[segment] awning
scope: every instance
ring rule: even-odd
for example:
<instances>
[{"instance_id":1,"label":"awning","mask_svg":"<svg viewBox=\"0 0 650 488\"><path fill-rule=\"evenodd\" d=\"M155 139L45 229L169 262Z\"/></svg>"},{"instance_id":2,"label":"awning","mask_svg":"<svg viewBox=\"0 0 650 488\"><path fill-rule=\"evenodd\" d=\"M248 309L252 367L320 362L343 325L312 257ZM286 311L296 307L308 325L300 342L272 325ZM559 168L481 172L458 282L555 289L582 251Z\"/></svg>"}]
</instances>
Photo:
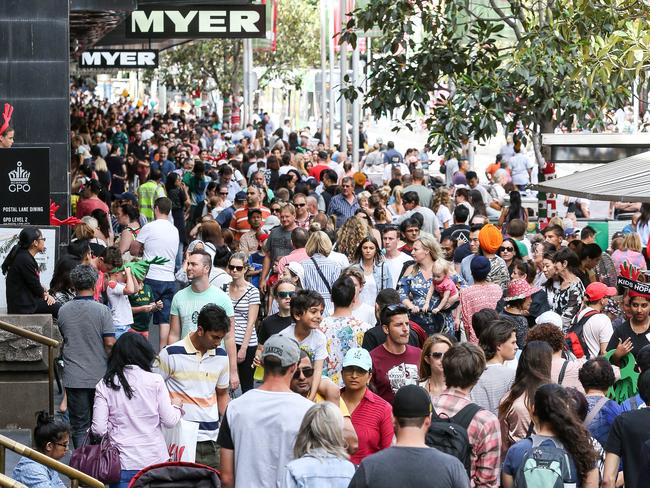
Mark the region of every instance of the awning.
<instances>
[{"instance_id":1,"label":"awning","mask_svg":"<svg viewBox=\"0 0 650 488\"><path fill-rule=\"evenodd\" d=\"M532 186L536 190L545 192L596 200L632 202L650 202L650 151L612 162L595 168L540 183Z\"/></svg>"}]
</instances>

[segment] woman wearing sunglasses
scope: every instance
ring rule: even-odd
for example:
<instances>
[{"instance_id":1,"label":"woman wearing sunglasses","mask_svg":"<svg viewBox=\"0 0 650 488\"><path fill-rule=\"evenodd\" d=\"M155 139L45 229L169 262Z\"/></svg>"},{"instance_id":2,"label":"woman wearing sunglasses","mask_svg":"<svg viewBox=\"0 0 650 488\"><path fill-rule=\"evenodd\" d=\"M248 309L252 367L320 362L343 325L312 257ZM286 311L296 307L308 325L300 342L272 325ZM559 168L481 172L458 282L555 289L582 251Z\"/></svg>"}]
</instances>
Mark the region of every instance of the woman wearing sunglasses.
<instances>
[{"instance_id":1,"label":"woman wearing sunglasses","mask_svg":"<svg viewBox=\"0 0 650 488\"><path fill-rule=\"evenodd\" d=\"M517 261L521 261L523 258L519 249L519 248L513 238L505 238L497 251L497 255L503 259L508 267L508 272L511 276L513 271L514 266Z\"/></svg>"},{"instance_id":2,"label":"woman wearing sunglasses","mask_svg":"<svg viewBox=\"0 0 650 488\"><path fill-rule=\"evenodd\" d=\"M432 399L436 399L446 388L444 373L442 365L442 360L445 354L452 346L451 340L446 336L442 334L434 334L425 341L422 347L422 351L419 368L419 373L420 385L428 391Z\"/></svg>"},{"instance_id":3,"label":"woman wearing sunglasses","mask_svg":"<svg viewBox=\"0 0 650 488\"><path fill-rule=\"evenodd\" d=\"M259 310L260 302L259 290L244 279L247 268L247 256L243 253L238 252L231 255L228 261L227 270L232 279L225 289L231 299L235 313L235 340L237 351L237 361L242 393L253 388L253 371L252 366L258 344L255 326Z\"/></svg>"}]
</instances>

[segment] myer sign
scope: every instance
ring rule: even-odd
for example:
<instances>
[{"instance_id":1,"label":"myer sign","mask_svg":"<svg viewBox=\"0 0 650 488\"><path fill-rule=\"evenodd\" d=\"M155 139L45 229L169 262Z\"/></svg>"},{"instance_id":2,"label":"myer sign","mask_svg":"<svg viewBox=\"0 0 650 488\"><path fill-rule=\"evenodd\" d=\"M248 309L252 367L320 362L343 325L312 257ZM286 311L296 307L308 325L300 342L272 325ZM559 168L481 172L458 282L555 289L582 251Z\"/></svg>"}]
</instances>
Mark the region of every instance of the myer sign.
<instances>
[{"instance_id":1,"label":"myer sign","mask_svg":"<svg viewBox=\"0 0 650 488\"><path fill-rule=\"evenodd\" d=\"M82 68L88 67L97 68L101 67L126 68L154 68L158 66L158 50L110 50L91 50L83 52L79 60L79 66Z\"/></svg>"},{"instance_id":2,"label":"myer sign","mask_svg":"<svg viewBox=\"0 0 650 488\"><path fill-rule=\"evenodd\" d=\"M198 6L191 8L163 7L136 9L126 18L126 37L133 38L265 38L265 5L219 5L217 6Z\"/></svg>"}]
</instances>

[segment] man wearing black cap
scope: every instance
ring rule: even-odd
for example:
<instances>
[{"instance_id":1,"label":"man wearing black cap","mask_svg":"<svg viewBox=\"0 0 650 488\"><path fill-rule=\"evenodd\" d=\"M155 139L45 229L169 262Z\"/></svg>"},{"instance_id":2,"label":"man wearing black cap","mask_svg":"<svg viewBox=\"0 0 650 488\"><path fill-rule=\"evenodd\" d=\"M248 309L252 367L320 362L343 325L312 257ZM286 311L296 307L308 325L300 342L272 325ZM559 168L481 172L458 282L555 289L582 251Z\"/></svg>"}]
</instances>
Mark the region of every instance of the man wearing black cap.
<instances>
[{"instance_id":1,"label":"man wearing black cap","mask_svg":"<svg viewBox=\"0 0 650 488\"><path fill-rule=\"evenodd\" d=\"M425 436L430 425L432 408L429 393L421 387L414 385L407 385L397 391L393 404L393 415L397 440L394 446L367 457L361 463L350 483L348 488L361 488L368 487L377 488L401 486L425 488L462 488L470 486L469 479L461 462L457 459L425 444Z\"/></svg>"}]
</instances>

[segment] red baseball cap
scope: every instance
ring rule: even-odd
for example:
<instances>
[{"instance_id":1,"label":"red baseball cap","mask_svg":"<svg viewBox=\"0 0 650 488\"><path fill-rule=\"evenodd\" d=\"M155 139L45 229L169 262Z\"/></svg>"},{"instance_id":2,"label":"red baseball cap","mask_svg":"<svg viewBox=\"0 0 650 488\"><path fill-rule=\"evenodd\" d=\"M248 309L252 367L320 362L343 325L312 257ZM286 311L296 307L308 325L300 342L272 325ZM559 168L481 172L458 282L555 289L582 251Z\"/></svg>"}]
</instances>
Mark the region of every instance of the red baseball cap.
<instances>
[{"instance_id":1,"label":"red baseball cap","mask_svg":"<svg viewBox=\"0 0 650 488\"><path fill-rule=\"evenodd\" d=\"M588 285L585 291L585 294L588 300L593 302L601 299L605 297L611 297L617 295L617 289L613 287L607 287L604 283L600 282L593 282Z\"/></svg>"}]
</instances>

